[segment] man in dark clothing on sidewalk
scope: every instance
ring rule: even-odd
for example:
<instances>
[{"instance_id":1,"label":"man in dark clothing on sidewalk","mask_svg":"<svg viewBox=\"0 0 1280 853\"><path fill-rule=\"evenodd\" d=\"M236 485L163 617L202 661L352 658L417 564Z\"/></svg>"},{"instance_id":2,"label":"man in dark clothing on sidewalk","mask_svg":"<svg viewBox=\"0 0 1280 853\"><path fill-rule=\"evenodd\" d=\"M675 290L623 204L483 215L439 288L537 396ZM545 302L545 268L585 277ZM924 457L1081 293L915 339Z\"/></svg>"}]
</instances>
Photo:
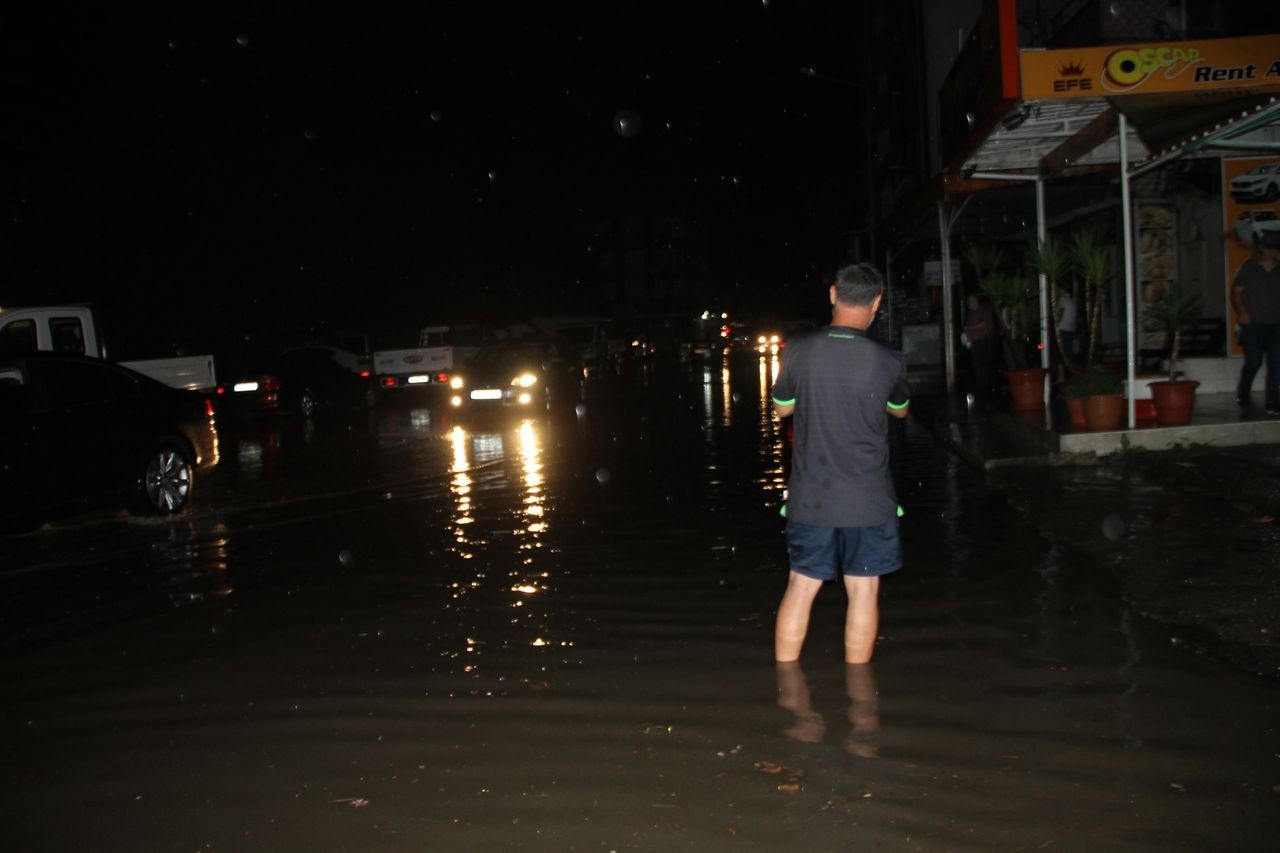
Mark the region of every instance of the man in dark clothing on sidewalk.
<instances>
[{"instance_id":1,"label":"man in dark clothing on sidewalk","mask_svg":"<svg viewBox=\"0 0 1280 853\"><path fill-rule=\"evenodd\" d=\"M773 393L774 410L782 417L795 414L792 471L788 486L787 531L790 574L775 626L775 657L780 663L798 659L806 634L812 604L824 581L842 576L849 600L845 628L845 662L865 664L872 656L877 629L879 577L901 567L897 503L889 467L888 416L907 417L909 398L903 355L868 338L865 333L882 302L884 286L880 274L868 263L842 268L828 293L833 307L832 325L788 342Z\"/></svg>"},{"instance_id":2,"label":"man in dark clothing on sidewalk","mask_svg":"<svg viewBox=\"0 0 1280 853\"><path fill-rule=\"evenodd\" d=\"M1252 382L1266 358L1266 371L1264 404L1267 414L1280 414L1280 262L1280 231L1268 230L1263 232L1257 247L1257 256L1241 265L1233 281L1231 299L1241 331L1241 343L1244 350L1244 360L1237 391L1237 401L1242 407L1249 406Z\"/></svg>"}]
</instances>

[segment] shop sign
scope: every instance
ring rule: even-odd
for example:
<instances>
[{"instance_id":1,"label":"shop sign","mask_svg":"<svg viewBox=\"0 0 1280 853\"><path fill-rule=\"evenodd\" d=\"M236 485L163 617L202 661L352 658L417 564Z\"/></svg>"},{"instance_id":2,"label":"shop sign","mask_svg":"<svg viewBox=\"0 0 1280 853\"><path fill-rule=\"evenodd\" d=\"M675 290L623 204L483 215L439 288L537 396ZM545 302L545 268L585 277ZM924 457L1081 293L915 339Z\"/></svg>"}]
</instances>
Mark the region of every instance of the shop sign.
<instances>
[{"instance_id":1,"label":"shop sign","mask_svg":"<svg viewBox=\"0 0 1280 853\"><path fill-rule=\"evenodd\" d=\"M1026 50L1020 51L1021 95L1024 100L1245 90L1252 91L1280 90L1280 34L1252 37L1077 48L1061 50Z\"/></svg>"}]
</instances>

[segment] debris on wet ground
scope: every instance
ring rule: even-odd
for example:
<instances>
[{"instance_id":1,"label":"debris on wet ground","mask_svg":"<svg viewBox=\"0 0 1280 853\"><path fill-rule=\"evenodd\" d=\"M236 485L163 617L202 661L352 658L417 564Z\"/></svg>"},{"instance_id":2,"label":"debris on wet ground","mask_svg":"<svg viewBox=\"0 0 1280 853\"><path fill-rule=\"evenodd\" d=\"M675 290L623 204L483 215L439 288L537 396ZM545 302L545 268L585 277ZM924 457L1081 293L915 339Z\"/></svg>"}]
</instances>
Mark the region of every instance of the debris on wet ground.
<instances>
[{"instance_id":1,"label":"debris on wet ground","mask_svg":"<svg viewBox=\"0 0 1280 853\"><path fill-rule=\"evenodd\" d=\"M354 808L363 808L369 805L369 800L359 797L347 797L343 798L332 799L328 801L331 804L344 804Z\"/></svg>"},{"instance_id":2,"label":"debris on wet ground","mask_svg":"<svg viewBox=\"0 0 1280 853\"><path fill-rule=\"evenodd\" d=\"M754 766L757 771L766 775L783 777L783 781L777 783L776 790L781 793L792 794L802 791L801 783L806 774L804 769L792 768L776 762L766 760L757 762Z\"/></svg>"}]
</instances>

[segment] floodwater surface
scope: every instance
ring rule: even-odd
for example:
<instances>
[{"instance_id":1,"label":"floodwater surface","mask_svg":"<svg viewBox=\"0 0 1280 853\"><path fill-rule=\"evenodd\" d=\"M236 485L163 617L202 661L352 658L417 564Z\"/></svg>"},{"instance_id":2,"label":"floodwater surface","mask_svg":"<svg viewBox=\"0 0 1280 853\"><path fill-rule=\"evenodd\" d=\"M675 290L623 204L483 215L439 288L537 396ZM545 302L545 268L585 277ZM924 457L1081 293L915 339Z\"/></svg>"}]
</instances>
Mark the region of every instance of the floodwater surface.
<instances>
[{"instance_id":1,"label":"floodwater surface","mask_svg":"<svg viewBox=\"0 0 1280 853\"><path fill-rule=\"evenodd\" d=\"M883 581L881 637L873 663L853 668L841 662L842 591L833 584L820 596L800 666L772 663L772 618L787 575L780 517L788 446L767 401L777 359L738 354L592 381L579 403L544 415L464 416L407 402L363 416L220 423L220 469L199 482L188 514L166 522L101 511L0 540L4 849L19 850L655 850L688 849L1160 850L1271 849L1280 826L1280 744L1276 685L1170 644L1168 634L1133 611L1102 569L1039 538L1008 505L910 421L892 425L907 566Z\"/></svg>"}]
</instances>

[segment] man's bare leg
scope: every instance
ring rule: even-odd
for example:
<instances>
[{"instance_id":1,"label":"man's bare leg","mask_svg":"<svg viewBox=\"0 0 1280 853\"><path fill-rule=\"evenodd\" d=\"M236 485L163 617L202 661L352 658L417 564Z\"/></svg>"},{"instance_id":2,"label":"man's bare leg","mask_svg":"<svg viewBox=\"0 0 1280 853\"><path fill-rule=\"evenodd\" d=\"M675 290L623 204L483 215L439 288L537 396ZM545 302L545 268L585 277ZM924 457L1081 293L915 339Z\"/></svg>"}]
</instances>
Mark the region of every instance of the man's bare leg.
<instances>
[{"instance_id":1,"label":"man's bare leg","mask_svg":"<svg viewBox=\"0 0 1280 853\"><path fill-rule=\"evenodd\" d=\"M793 740L809 743L819 743L826 733L826 724L821 715L814 711L807 682L798 662L792 661L777 663L778 693L777 705L795 715L795 724L781 731L783 735Z\"/></svg>"},{"instance_id":2,"label":"man's bare leg","mask_svg":"<svg viewBox=\"0 0 1280 853\"><path fill-rule=\"evenodd\" d=\"M847 664L863 664L869 662L872 656L878 628L878 577L855 577L846 575L844 579L848 600L845 630L845 659Z\"/></svg>"},{"instance_id":3,"label":"man's bare leg","mask_svg":"<svg viewBox=\"0 0 1280 853\"><path fill-rule=\"evenodd\" d=\"M822 585L822 581L802 575L792 570L789 577L789 582L778 611L775 632L775 659L779 662L797 661L806 635L812 603Z\"/></svg>"},{"instance_id":4,"label":"man's bare leg","mask_svg":"<svg viewBox=\"0 0 1280 853\"><path fill-rule=\"evenodd\" d=\"M864 740L865 736L872 734L879 729L878 711L878 696L871 665L867 664L847 664L846 669L846 694L850 701L848 715L851 726L851 731L845 742L845 749L852 755L859 758L878 758L878 751L875 745Z\"/></svg>"}]
</instances>

